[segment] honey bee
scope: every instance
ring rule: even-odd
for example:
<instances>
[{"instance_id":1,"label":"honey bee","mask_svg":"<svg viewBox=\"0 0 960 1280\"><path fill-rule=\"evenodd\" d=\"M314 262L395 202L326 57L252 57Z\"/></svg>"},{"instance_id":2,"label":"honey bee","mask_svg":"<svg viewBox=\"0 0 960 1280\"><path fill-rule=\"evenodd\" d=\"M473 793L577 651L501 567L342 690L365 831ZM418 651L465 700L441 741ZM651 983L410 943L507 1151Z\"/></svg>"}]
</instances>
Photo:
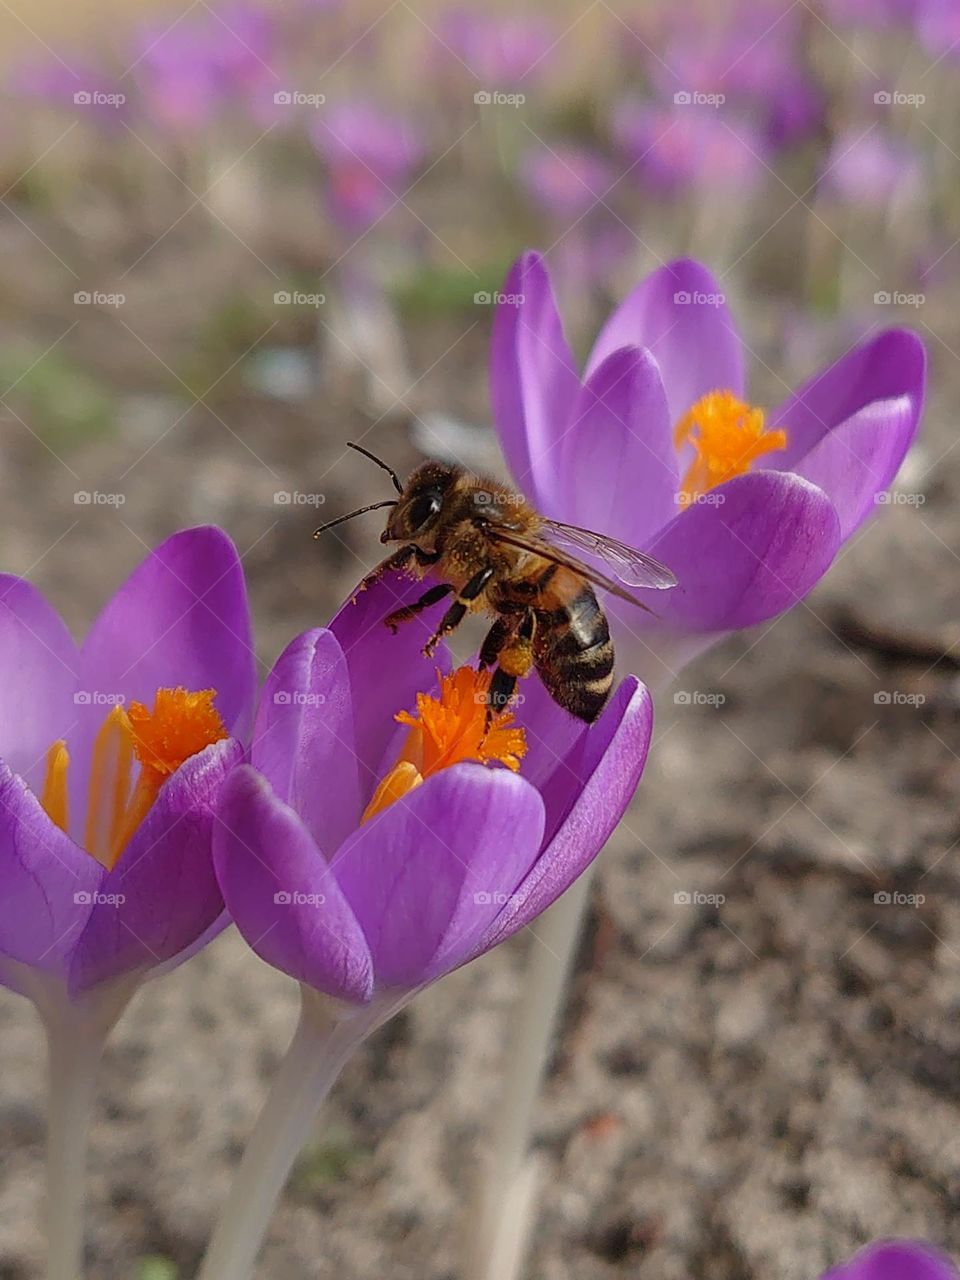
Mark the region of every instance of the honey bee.
<instances>
[{"instance_id":1,"label":"honey bee","mask_svg":"<svg viewBox=\"0 0 960 1280\"><path fill-rule=\"evenodd\" d=\"M313 536L369 510L392 507L380 542L401 545L362 580L357 591L365 589L386 572L396 570L440 579L412 603L387 614L383 622L393 630L450 595L454 595L423 652L429 657L443 638L455 630L469 611L484 611L494 619L479 651L480 668L494 668L488 698L490 712L506 707L519 680L534 668L553 699L564 709L588 724L598 719L613 685L614 650L606 617L594 591L596 586L649 612L648 607L622 584L655 589L672 589L677 580L668 568L646 554L599 533L547 519L510 488L447 463L427 460L413 471L405 486L391 467L364 448L349 445L389 473L399 498L371 504L322 525ZM590 555L615 573L616 579L578 558L568 548Z\"/></svg>"}]
</instances>

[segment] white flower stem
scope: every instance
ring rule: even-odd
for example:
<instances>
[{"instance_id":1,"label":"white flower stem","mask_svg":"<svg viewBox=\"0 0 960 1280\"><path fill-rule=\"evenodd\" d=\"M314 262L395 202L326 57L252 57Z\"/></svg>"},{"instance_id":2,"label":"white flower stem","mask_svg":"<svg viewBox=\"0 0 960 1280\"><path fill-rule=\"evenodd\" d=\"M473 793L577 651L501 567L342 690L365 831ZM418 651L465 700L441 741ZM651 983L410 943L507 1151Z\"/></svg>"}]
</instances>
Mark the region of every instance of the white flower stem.
<instances>
[{"instance_id":1,"label":"white flower stem","mask_svg":"<svg viewBox=\"0 0 960 1280\"><path fill-rule=\"evenodd\" d=\"M249 1280L278 1199L299 1152L310 1136L315 1116L345 1064L366 1037L399 1007L399 1001L388 1008L383 1006L346 1010L303 986L300 1021L257 1120L224 1207L215 1228L197 1280Z\"/></svg>"},{"instance_id":2,"label":"white flower stem","mask_svg":"<svg viewBox=\"0 0 960 1280\"><path fill-rule=\"evenodd\" d=\"M34 1000L46 1034L48 1067L46 1184L46 1215L48 1242L47 1280L80 1280L83 1274L83 1230L87 1145L99 1065L108 1036L128 1002L136 981L107 985L72 1003L59 986L27 972L18 983L18 989Z\"/></svg>"},{"instance_id":3,"label":"white flower stem","mask_svg":"<svg viewBox=\"0 0 960 1280\"><path fill-rule=\"evenodd\" d=\"M46 1179L48 1251L47 1280L78 1280L83 1274L83 1221L87 1143L98 1069L107 1032L95 1025L72 1024L73 1019L59 1019L47 1025L48 1067L48 1114Z\"/></svg>"},{"instance_id":4,"label":"white flower stem","mask_svg":"<svg viewBox=\"0 0 960 1280\"><path fill-rule=\"evenodd\" d=\"M469 1226L470 1236L466 1280L512 1280L521 1273L527 1243L535 1214L536 1166L526 1159L536 1104L591 888L595 863L536 922L519 1006L510 1016L516 1034L507 1038L510 1046L503 1068L504 1083L495 1120L489 1158L481 1172L481 1184Z\"/></svg>"}]
</instances>

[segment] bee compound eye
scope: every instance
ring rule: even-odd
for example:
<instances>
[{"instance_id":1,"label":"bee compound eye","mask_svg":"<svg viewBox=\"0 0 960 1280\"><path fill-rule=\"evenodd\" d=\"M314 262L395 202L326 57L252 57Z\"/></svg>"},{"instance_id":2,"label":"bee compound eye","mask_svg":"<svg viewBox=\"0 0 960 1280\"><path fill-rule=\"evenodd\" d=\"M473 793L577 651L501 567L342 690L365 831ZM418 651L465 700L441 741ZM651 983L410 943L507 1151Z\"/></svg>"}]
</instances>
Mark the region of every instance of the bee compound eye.
<instances>
[{"instance_id":1,"label":"bee compound eye","mask_svg":"<svg viewBox=\"0 0 960 1280\"><path fill-rule=\"evenodd\" d=\"M439 496L435 494L424 494L414 500L410 508L409 517L411 525L415 531L421 529L433 519L439 512L441 508L441 502Z\"/></svg>"}]
</instances>

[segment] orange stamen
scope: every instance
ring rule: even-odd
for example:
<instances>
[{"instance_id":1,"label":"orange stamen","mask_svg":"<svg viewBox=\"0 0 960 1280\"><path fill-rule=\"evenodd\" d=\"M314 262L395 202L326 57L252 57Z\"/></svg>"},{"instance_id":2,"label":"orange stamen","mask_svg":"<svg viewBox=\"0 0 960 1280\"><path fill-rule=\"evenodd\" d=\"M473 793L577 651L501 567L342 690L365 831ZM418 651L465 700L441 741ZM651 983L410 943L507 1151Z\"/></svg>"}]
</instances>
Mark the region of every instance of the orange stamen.
<instances>
[{"instance_id":1,"label":"orange stamen","mask_svg":"<svg viewBox=\"0 0 960 1280\"><path fill-rule=\"evenodd\" d=\"M69 759L65 740L59 739L52 744L47 753L47 764L45 780L41 800L42 806L54 823L64 831L68 829L68 805L67 774Z\"/></svg>"},{"instance_id":2,"label":"orange stamen","mask_svg":"<svg viewBox=\"0 0 960 1280\"><path fill-rule=\"evenodd\" d=\"M692 445L696 454L680 484L680 502L690 503L713 488L750 470L756 460L766 454L787 447L787 433L784 429L766 430L763 410L740 400L729 390L714 390L699 399L675 426L674 445L679 450L686 444Z\"/></svg>"},{"instance_id":3,"label":"orange stamen","mask_svg":"<svg viewBox=\"0 0 960 1280\"><path fill-rule=\"evenodd\" d=\"M449 676L439 676L440 698L421 693L417 695L417 713L399 712L394 719L410 727L397 761L378 786L362 818L364 822L423 782L425 778L457 763L471 761L489 765L497 761L516 773L527 750L524 729L513 725L514 717L510 712L496 712L488 717L487 697L492 675L463 666Z\"/></svg>"}]
</instances>

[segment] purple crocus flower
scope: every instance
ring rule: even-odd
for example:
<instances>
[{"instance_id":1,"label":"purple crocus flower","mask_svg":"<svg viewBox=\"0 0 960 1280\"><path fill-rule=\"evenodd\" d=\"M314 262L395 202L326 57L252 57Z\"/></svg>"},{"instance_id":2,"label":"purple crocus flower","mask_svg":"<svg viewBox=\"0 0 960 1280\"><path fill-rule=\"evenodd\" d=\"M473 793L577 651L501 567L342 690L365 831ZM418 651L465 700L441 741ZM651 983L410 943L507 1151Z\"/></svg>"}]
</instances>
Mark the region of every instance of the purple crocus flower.
<instances>
[{"instance_id":1,"label":"purple crocus flower","mask_svg":"<svg viewBox=\"0 0 960 1280\"><path fill-rule=\"evenodd\" d=\"M576 219L599 203L616 182L614 171L608 160L596 149L572 144L558 143L549 147L541 146L526 154L519 168L521 181L530 195L547 215L563 219Z\"/></svg>"},{"instance_id":2,"label":"purple crocus flower","mask_svg":"<svg viewBox=\"0 0 960 1280\"><path fill-rule=\"evenodd\" d=\"M486 736L482 681L470 667L443 677L440 700L429 696L437 681L436 664L420 654L430 629L413 619L394 637L381 625L385 614L419 594L423 585L394 578L375 585L341 610L329 629L308 632L289 645L266 681L255 726L249 765L241 765L226 783L214 846L217 870L228 909L239 930L263 959L317 991L360 1006L380 998L396 1001L501 942L541 913L592 861L619 820L641 776L651 732L652 714L648 692L632 678L621 684L601 718L589 729L557 709L541 688L532 690L513 724L511 715L498 716Z\"/></svg>"},{"instance_id":3,"label":"purple crocus flower","mask_svg":"<svg viewBox=\"0 0 960 1280\"><path fill-rule=\"evenodd\" d=\"M546 69L549 53L558 39L552 27L543 17L515 14L507 16L484 11L478 8L459 7L447 12L438 28L438 37L442 46L453 53L467 65L481 84L502 90L531 82L527 79Z\"/></svg>"},{"instance_id":4,"label":"purple crocus flower","mask_svg":"<svg viewBox=\"0 0 960 1280\"><path fill-rule=\"evenodd\" d=\"M0 576L0 663L6 672L0 696L0 852L4 893L0 922L0 982L35 999L42 1008L60 1008L109 986L126 988L157 966L171 967L191 954L221 921L223 906L209 854L214 809L223 780L243 754L237 737L247 731L256 686L242 567L231 541L217 528L199 528L175 534L148 556L104 609L79 648L55 610L28 581Z\"/></svg>"},{"instance_id":5,"label":"purple crocus flower","mask_svg":"<svg viewBox=\"0 0 960 1280\"><path fill-rule=\"evenodd\" d=\"M517 484L547 516L598 530L649 552L672 568L681 585L652 601L656 616L632 609L618 624L642 643L632 651L633 671L657 651L669 670L725 633L767 620L804 597L829 567L840 546L874 510L876 498L890 486L917 428L924 394L925 360L922 343L909 331L889 329L860 344L803 385L766 416L746 400L743 348L718 281L696 261L678 261L659 269L634 289L604 325L581 376L567 344L547 272L539 254L527 253L515 263L493 322L490 399L501 444ZM609 602L616 624L620 611L617 602Z\"/></svg>"},{"instance_id":6,"label":"purple crocus flower","mask_svg":"<svg viewBox=\"0 0 960 1280\"><path fill-rule=\"evenodd\" d=\"M265 685L254 729L250 763L239 766L224 785L213 853L224 898L239 931L262 959L301 982L301 1020L250 1140L198 1280L230 1280L249 1275L277 1196L325 1094L362 1040L426 985L508 938L545 910L591 863L621 816L643 771L652 725L650 695L632 676L620 685L600 719L588 728L554 706L541 686L532 688L517 713L497 713L487 725L486 677L466 666L451 674L438 673L420 651L431 632L416 616L391 636L383 626L384 615L418 597L423 585L393 576L378 581L341 610L329 629L307 632L285 649ZM440 674L440 697L430 696Z\"/></svg>"},{"instance_id":7,"label":"purple crocus flower","mask_svg":"<svg viewBox=\"0 0 960 1280\"><path fill-rule=\"evenodd\" d=\"M823 117L823 96L811 80L801 57L803 9L779 0L765 3L752 0L746 5L738 5L706 18L702 6L674 7L671 38L656 45L663 56L652 61L650 69L659 97L670 99L677 93L723 94L725 107L748 108L751 114L764 122L765 137L774 146L787 145L810 135Z\"/></svg>"},{"instance_id":8,"label":"purple crocus flower","mask_svg":"<svg viewBox=\"0 0 960 1280\"><path fill-rule=\"evenodd\" d=\"M332 212L341 224L351 229L364 230L391 209L403 195L412 174L426 154L426 140L412 122L371 102L354 101L342 103L319 115L311 130L312 142L327 163L329 171L329 197Z\"/></svg>"},{"instance_id":9,"label":"purple crocus flower","mask_svg":"<svg viewBox=\"0 0 960 1280\"><path fill-rule=\"evenodd\" d=\"M821 1280L958 1280L960 1273L949 1258L924 1243L909 1241L885 1241L872 1244L858 1253L848 1262L826 1273Z\"/></svg>"},{"instance_id":10,"label":"purple crocus flower","mask_svg":"<svg viewBox=\"0 0 960 1280\"><path fill-rule=\"evenodd\" d=\"M201 19L153 25L144 30L138 44L140 50L135 66L145 108L154 122L177 131L193 131L207 126L228 104L259 97L267 89L281 88L269 66L274 50L273 20L266 10L241 1L205 11Z\"/></svg>"},{"instance_id":11,"label":"purple crocus flower","mask_svg":"<svg viewBox=\"0 0 960 1280\"><path fill-rule=\"evenodd\" d=\"M960 10L952 0L916 0L915 23L920 41L933 58L951 57L953 61L960 59Z\"/></svg>"},{"instance_id":12,"label":"purple crocus flower","mask_svg":"<svg viewBox=\"0 0 960 1280\"><path fill-rule=\"evenodd\" d=\"M764 173L766 145L760 132L745 120L734 120L710 106L684 103L667 108L629 98L620 102L614 112L612 127L614 138L628 160L635 166L634 173L650 187L664 194L673 195L693 187L711 190L743 190L758 183Z\"/></svg>"},{"instance_id":13,"label":"purple crocus flower","mask_svg":"<svg viewBox=\"0 0 960 1280\"><path fill-rule=\"evenodd\" d=\"M850 130L837 136L824 163L824 183L841 198L852 203L874 207L886 205L895 199L902 200L917 196L922 188L919 156L909 145L874 128L870 131Z\"/></svg>"}]
</instances>

